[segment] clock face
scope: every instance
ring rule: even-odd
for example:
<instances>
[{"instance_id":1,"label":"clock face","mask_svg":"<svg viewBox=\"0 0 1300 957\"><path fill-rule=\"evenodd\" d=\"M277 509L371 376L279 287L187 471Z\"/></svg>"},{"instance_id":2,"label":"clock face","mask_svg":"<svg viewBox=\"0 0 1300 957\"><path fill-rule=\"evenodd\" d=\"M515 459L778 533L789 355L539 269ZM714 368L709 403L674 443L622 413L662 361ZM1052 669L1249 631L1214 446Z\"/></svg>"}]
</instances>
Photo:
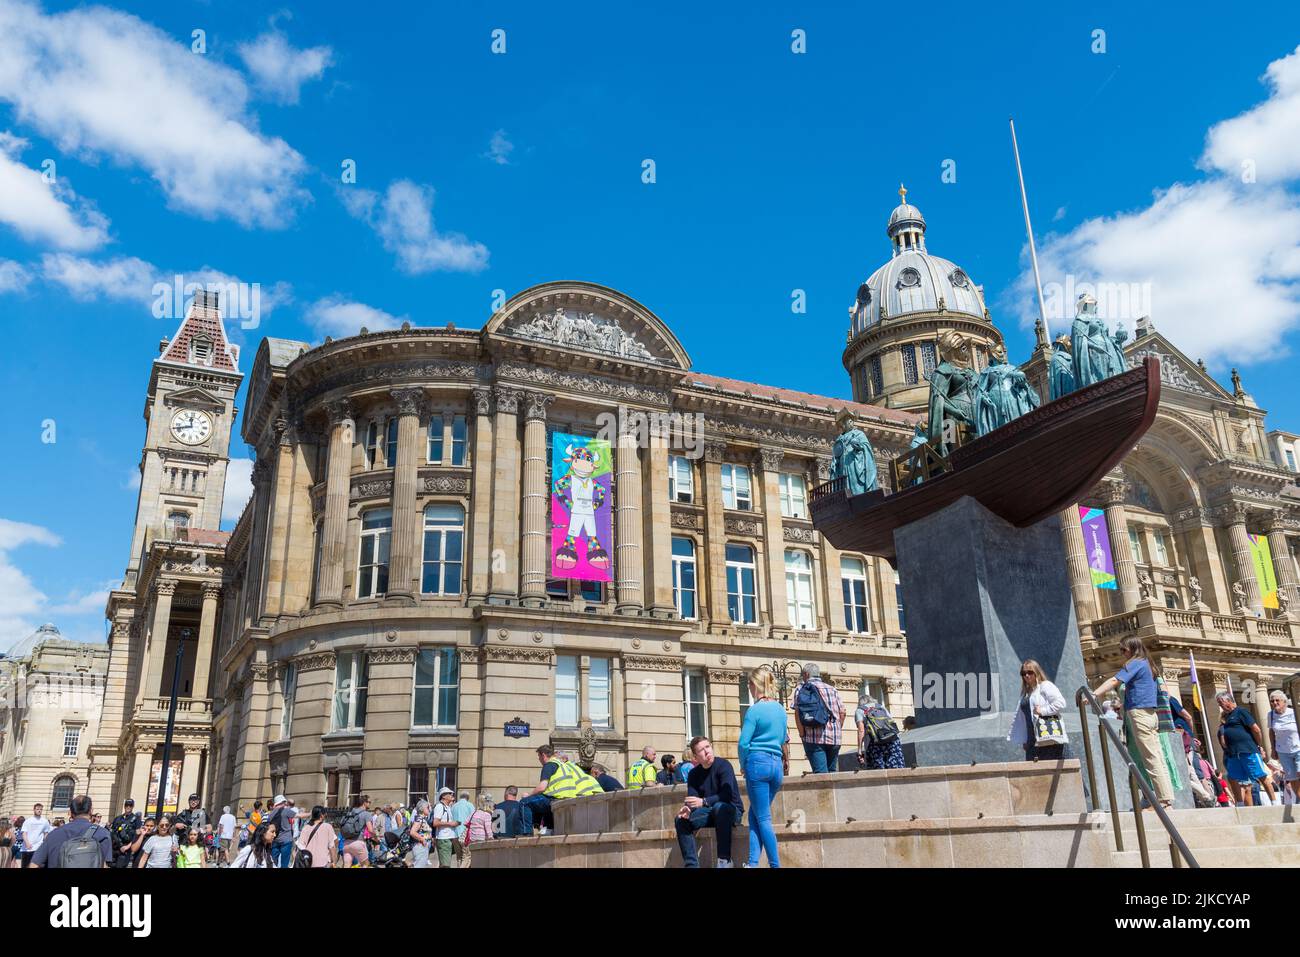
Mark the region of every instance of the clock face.
<instances>
[{"instance_id":1,"label":"clock face","mask_svg":"<svg viewBox=\"0 0 1300 957\"><path fill-rule=\"evenodd\" d=\"M212 423L207 413L197 410L183 410L177 412L172 420L171 427L172 433L181 441L187 444L194 445L205 442L211 436L212 428Z\"/></svg>"}]
</instances>

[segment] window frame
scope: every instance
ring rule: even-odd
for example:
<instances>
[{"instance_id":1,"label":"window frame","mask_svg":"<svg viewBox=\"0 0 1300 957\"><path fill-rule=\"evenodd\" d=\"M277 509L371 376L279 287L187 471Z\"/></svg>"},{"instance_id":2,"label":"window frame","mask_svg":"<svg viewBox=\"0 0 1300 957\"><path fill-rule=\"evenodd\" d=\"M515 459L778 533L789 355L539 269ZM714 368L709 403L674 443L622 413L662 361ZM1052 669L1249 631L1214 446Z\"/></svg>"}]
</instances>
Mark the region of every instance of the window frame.
<instances>
[{"instance_id":1,"label":"window frame","mask_svg":"<svg viewBox=\"0 0 1300 957\"><path fill-rule=\"evenodd\" d=\"M870 584L866 560L857 556L841 556L841 581L846 629L852 634L870 634L871 622ZM852 585L860 585L862 594L861 604L854 600ZM850 572L845 569L846 563L856 563L861 569L860 573L856 571ZM860 618L861 628L855 628L854 623Z\"/></svg>"},{"instance_id":2,"label":"window frame","mask_svg":"<svg viewBox=\"0 0 1300 957\"><path fill-rule=\"evenodd\" d=\"M671 455L669 459L668 471L669 487L669 501L678 504L694 504L694 479L693 470L690 460L684 456Z\"/></svg>"},{"instance_id":3,"label":"window frame","mask_svg":"<svg viewBox=\"0 0 1300 957\"><path fill-rule=\"evenodd\" d=\"M379 425L377 419L372 418L368 421L365 434L365 440L363 444L363 462L365 470L369 471L377 468L376 459L378 447Z\"/></svg>"},{"instance_id":4,"label":"window frame","mask_svg":"<svg viewBox=\"0 0 1300 957\"><path fill-rule=\"evenodd\" d=\"M291 738L294 707L297 683L297 669L295 663L291 661L284 664L280 679L281 687L282 709L280 725L280 740L287 740Z\"/></svg>"},{"instance_id":5,"label":"window frame","mask_svg":"<svg viewBox=\"0 0 1300 957\"><path fill-rule=\"evenodd\" d=\"M709 693L706 669L701 668L684 668L683 675L684 713L686 724L686 738L688 742L698 736L709 737L709 711L708 707ZM691 699L691 678L698 678L701 697L697 702ZM699 707L703 728L694 728L691 713L693 707Z\"/></svg>"},{"instance_id":6,"label":"window frame","mask_svg":"<svg viewBox=\"0 0 1300 957\"><path fill-rule=\"evenodd\" d=\"M809 517L807 503L807 483L803 475L790 472L779 472L778 479L780 508L782 517L805 520ZM794 510L797 503L799 507L798 513ZM797 483L798 495L794 494Z\"/></svg>"},{"instance_id":7,"label":"window frame","mask_svg":"<svg viewBox=\"0 0 1300 957\"><path fill-rule=\"evenodd\" d=\"M62 809L70 809L71 800L76 796L77 780L72 774L62 773L57 775L51 785L51 795L49 806L51 812ZM67 782L66 787L67 800L60 802L61 782Z\"/></svg>"},{"instance_id":8,"label":"window frame","mask_svg":"<svg viewBox=\"0 0 1300 957\"><path fill-rule=\"evenodd\" d=\"M334 687L331 697L331 732L364 732L368 708L368 654L363 650L340 652L336 654ZM338 721L340 703L339 668L345 659L350 663L349 687L347 691L347 722L341 725Z\"/></svg>"},{"instance_id":9,"label":"window frame","mask_svg":"<svg viewBox=\"0 0 1300 957\"><path fill-rule=\"evenodd\" d=\"M698 550L693 539L687 536L672 536L670 545L671 555L671 570L674 605L680 619L691 621L698 620L699 598L698 583ZM675 549L678 542L685 542L690 548L689 556L679 554ZM688 565L690 569L691 586L687 588L682 585L683 573ZM686 614L683 607L683 598L687 593L690 597L691 614Z\"/></svg>"},{"instance_id":10,"label":"window frame","mask_svg":"<svg viewBox=\"0 0 1300 957\"><path fill-rule=\"evenodd\" d=\"M554 699L554 719L556 729L570 729L579 727L581 716L581 667L580 656L575 654L561 654L556 656L555 688ZM573 721L567 723L561 715L560 705L561 699L561 669L567 661L572 663L572 697ZM565 688L565 700L567 700L570 689Z\"/></svg>"},{"instance_id":11,"label":"window frame","mask_svg":"<svg viewBox=\"0 0 1300 957\"><path fill-rule=\"evenodd\" d=\"M817 611L815 587L815 567L811 554L801 549L785 549L783 555L786 584L787 612L791 629L803 631L812 631L817 629ZM806 601L798 597L797 590L800 580L806 578L807 596ZM798 567L799 559L807 564L803 567ZM807 610L807 624L802 613ZM792 559L796 561L792 569Z\"/></svg>"},{"instance_id":12,"label":"window frame","mask_svg":"<svg viewBox=\"0 0 1300 957\"><path fill-rule=\"evenodd\" d=\"M426 460L428 464L442 465L445 454L445 417L442 412L431 414L427 425ZM437 456L434 455L436 441Z\"/></svg>"},{"instance_id":13,"label":"window frame","mask_svg":"<svg viewBox=\"0 0 1300 957\"><path fill-rule=\"evenodd\" d=\"M454 502L429 502L422 513L422 524L420 558L420 594L435 597L459 597L464 593L465 579L465 550L466 516L463 506ZM459 524L430 522L430 512L439 509L455 509L459 514ZM439 534L439 556L432 560L428 558L429 537L431 533ZM427 589L430 566L437 566L438 590ZM447 587L448 566L456 567L457 586L454 592ZM449 536L458 533L457 557L448 557Z\"/></svg>"},{"instance_id":14,"label":"window frame","mask_svg":"<svg viewBox=\"0 0 1300 957\"><path fill-rule=\"evenodd\" d=\"M727 542L724 547L724 558L726 578L728 612L732 622L741 625L756 625L759 619L759 604L756 553L753 547L747 544ZM734 559L728 554L732 548L743 548L749 552L749 559L746 563ZM752 594L743 591L743 572L747 569L750 573L753 589ZM746 597L752 601L752 619L743 616ZM736 591L732 587L732 574L734 568ZM741 612L742 618L735 617L736 611Z\"/></svg>"},{"instance_id":15,"label":"window frame","mask_svg":"<svg viewBox=\"0 0 1300 957\"><path fill-rule=\"evenodd\" d=\"M62 758L77 758L79 751L82 725L65 723L63 727L64 735L63 734ZM68 749L71 742L71 750Z\"/></svg>"},{"instance_id":16,"label":"window frame","mask_svg":"<svg viewBox=\"0 0 1300 957\"><path fill-rule=\"evenodd\" d=\"M459 726L459 682L460 678L459 651L455 645L419 647L412 663L412 685L410 723L411 731L455 731ZM417 723L418 698L424 692L430 693L430 724ZM433 661L433 681L428 684L420 684L420 658L431 653ZM454 695L454 706L451 710L452 723L448 724L439 720L450 695ZM454 670L454 678L448 681L447 676L448 670Z\"/></svg>"},{"instance_id":17,"label":"window frame","mask_svg":"<svg viewBox=\"0 0 1300 957\"><path fill-rule=\"evenodd\" d=\"M721 468L721 484L724 508L739 511L753 511L753 486L752 473L748 466L732 463L722 463ZM743 496L739 479L742 474L744 479Z\"/></svg>"},{"instance_id":18,"label":"window frame","mask_svg":"<svg viewBox=\"0 0 1300 957\"><path fill-rule=\"evenodd\" d=\"M356 574L356 599L363 600L382 598L387 594L389 570L391 558L392 508L388 506L379 506L363 510L360 515L361 526ZM387 512L387 525L366 528L367 516L383 512ZM364 564L367 538L374 539L372 556L376 559L369 564ZM369 579L367 593L362 594L363 576ZM384 561L377 560L382 553ZM383 589L378 588L382 582Z\"/></svg>"}]
</instances>

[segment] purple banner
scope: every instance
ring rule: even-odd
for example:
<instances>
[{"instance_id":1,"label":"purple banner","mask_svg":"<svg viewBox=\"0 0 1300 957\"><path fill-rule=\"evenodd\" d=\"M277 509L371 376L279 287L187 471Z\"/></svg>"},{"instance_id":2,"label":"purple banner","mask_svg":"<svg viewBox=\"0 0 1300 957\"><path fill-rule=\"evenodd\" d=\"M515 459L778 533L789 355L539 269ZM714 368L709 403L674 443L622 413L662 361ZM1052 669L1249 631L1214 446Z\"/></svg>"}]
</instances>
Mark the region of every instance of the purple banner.
<instances>
[{"instance_id":1,"label":"purple banner","mask_svg":"<svg viewBox=\"0 0 1300 957\"><path fill-rule=\"evenodd\" d=\"M1085 546L1085 552L1094 586L1101 589L1117 590L1117 584L1104 510L1079 505L1079 512Z\"/></svg>"}]
</instances>

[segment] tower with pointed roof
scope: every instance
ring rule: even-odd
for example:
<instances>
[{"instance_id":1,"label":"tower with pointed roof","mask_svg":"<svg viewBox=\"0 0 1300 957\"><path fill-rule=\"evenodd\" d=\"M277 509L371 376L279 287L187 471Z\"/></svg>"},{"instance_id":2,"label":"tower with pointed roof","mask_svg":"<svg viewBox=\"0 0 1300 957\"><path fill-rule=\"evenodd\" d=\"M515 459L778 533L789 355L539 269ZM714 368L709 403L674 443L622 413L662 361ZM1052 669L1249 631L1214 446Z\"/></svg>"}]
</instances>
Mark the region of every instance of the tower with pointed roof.
<instances>
[{"instance_id":1,"label":"tower with pointed roof","mask_svg":"<svg viewBox=\"0 0 1300 957\"><path fill-rule=\"evenodd\" d=\"M197 291L174 337L161 339L158 356L152 363L144 410L146 432L140 465L140 488L131 548L123 586L132 588L140 567L142 551L153 536L172 535L177 528L219 529L235 408L235 397L243 377L238 365L239 349L227 339L219 308L218 293Z\"/></svg>"},{"instance_id":2,"label":"tower with pointed roof","mask_svg":"<svg viewBox=\"0 0 1300 957\"><path fill-rule=\"evenodd\" d=\"M923 413L928 404L928 376L938 361L938 340L950 330L965 336L975 368L984 368L993 349L1002 343L1002 336L993 324L984 302L983 291L957 264L929 253L926 246L927 223L919 208L907 201L907 189L900 184L898 205L890 214L886 231L892 245L892 257L858 287L854 303L849 307L850 325L842 361L851 378L855 401Z\"/></svg>"}]
</instances>

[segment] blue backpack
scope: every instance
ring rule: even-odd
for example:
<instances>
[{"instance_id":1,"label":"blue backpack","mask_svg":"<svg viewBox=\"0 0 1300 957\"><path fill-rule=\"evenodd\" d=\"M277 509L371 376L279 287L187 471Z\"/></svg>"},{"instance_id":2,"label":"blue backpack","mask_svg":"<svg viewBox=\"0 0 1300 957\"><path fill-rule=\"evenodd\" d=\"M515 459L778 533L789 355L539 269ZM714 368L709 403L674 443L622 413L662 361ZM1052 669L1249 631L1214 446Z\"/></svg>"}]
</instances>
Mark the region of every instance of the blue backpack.
<instances>
[{"instance_id":1,"label":"blue backpack","mask_svg":"<svg viewBox=\"0 0 1300 957\"><path fill-rule=\"evenodd\" d=\"M797 695L795 704L796 710L801 722L805 726L821 727L829 723L831 719L831 713L818 689L812 682L806 682L801 687Z\"/></svg>"}]
</instances>

